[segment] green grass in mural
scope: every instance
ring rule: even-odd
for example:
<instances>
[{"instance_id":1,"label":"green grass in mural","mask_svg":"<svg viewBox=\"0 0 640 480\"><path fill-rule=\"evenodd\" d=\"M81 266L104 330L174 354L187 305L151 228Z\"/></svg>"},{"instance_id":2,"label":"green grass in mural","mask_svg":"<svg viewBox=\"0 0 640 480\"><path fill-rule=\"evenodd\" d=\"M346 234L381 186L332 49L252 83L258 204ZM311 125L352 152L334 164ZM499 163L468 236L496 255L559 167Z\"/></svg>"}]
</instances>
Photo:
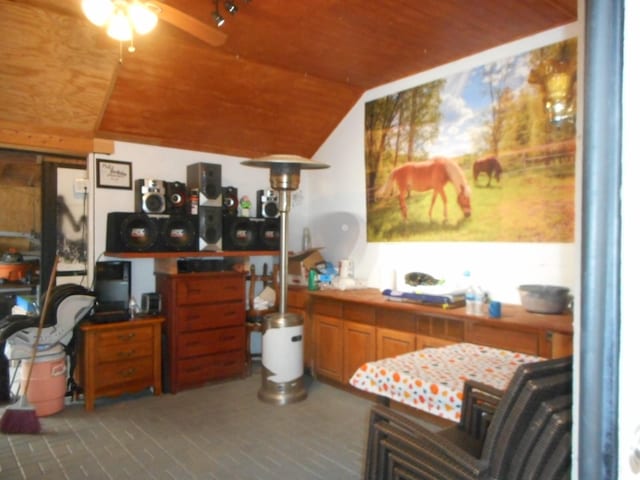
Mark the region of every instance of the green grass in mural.
<instances>
[{"instance_id":1,"label":"green grass in mural","mask_svg":"<svg viewBox=\"0 0 640 480\"><path fill-rule=\"evenodd\" d=\"M505 172L500 183L493 182L487 187L485 178L481 177L477 184L470 182L472 189L472 216L465 219L457 203L455 192L450 183L445 189L448 200L448 222L444 222L443 205L440 198L436 199L431 222L428 214L433 192L413 192L407 200L408 220L403 222L397 197L380 200L368 208L367 235L368 242L421 241L565 242L572 242L574 238L574 168L572 164L534 168L525 170Z\"/></svg>"}]
</instances>

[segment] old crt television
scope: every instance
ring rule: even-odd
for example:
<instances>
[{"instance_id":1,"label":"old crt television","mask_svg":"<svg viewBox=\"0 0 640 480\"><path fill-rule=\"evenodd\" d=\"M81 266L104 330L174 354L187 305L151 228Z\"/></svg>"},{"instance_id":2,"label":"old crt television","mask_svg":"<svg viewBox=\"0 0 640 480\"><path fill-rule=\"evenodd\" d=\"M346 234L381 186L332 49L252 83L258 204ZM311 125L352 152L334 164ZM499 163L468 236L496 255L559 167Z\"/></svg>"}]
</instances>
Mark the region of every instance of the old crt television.
<instances>
[{"instance_id":1,"label":"old crt television","mask_svg":"<svg viewBox=\"0 0 640 480\"><path fill-rule=\"evenodd\" d=\"M128 312L128 305L131 294L131 262L127 261L101 261L96 263L94 292L96 296L96 312L124 312L125 319Z\"/></svg>"}]
</instances>

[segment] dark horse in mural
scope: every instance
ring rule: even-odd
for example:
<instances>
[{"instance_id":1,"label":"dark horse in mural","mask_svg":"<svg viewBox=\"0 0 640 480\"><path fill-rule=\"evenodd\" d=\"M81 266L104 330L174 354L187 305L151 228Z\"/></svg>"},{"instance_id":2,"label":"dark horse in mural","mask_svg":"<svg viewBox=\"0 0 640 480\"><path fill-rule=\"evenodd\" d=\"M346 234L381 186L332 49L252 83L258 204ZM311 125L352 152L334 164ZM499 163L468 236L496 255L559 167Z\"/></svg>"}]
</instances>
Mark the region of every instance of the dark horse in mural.
<instances>
[{"instance_id":1,"label":"dark horse in mural","mask_svg":"<svg viewBox=\"0 0 640 480\"><path fill-rule=\"evenodd\" d=\"M476 160L473 164L473 177L476 184L481 173L485 173L488 179L486 186L491 186L491 181L493 177L498 182L500 182L501 174L503 170L501 164L495 156L491 156Z\"/></svg>"},{"instance_id":2,"label":"dark horse in mural","mask_svg":"<svg viewBox=\"0 0 640 480\"><path fill-rule=\"evenodd\" d=\"M424 192L430 190L434 190L429 211L430 221L435 202L438 196L442 199L444 207L444 219L445 223L448 217L447 206L447 197L444 190L445 185L450 181L457 191L457 202L465 217L469 217L471 213L471 204L470 200L471 190L459 165L452 160L445 158L436 158L430 161L412 162L401 165L393 170L385 183L376 193L377 199L389 196L397 190L400 207L403 219L406 223L407 217L407 211L406 198L411 191Z\"/></svg>"}]
</instances>

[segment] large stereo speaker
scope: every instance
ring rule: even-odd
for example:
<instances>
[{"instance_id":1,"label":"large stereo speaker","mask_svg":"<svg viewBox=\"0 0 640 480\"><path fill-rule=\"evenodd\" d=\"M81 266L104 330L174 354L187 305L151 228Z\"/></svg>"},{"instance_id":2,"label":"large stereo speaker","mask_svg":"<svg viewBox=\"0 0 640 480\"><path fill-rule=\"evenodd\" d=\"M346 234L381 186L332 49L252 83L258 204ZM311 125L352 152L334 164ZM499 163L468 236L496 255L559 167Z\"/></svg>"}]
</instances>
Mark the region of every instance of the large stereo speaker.
<instances>
[{"instance_id":1,"label":"large stereo speaker","mask_svg":"<svg viewBox=\"0 0 640 480\"><path fill-rule=\"evenodd\" d=\"M199 238L198 239L198 250L203 251L218 251L222 249L223 226L222 206L214 206L200 205L198 211Z\"/></svg>"},{"instance_id":2,"label":"large stereo speaker","mask_svg":"<svg viewBox=\"0 0 640 480\"><path fill-rule=\"evenodd\" d=\"M127 311L129 300L131 293L131 262L127 261L98 261L95 267L95 277L94 290L96 297L96 311Z\"/></svg>"},{"instance_id":3,"label":"large stereo speaker","mask_svg":"<svg viewBox=\"0 0 640 480\"><path fill-rule=\"evenodd\" d=\"M135 212L154 213L164 213L166 208L165 191L165 182L161 180L149 179L137 179L135 182Z\"/></svg>"},{"instance_id":4,"label":"large stereo speaker","mask_svg":"<svg viewBox=\"0 0 640 480\"><path fill-rule=\"evenodd\" d=\"M256 216L260 218L278 218L280 214L278 203L278 193L273 190L257 190Z\"/></svg>"},{"instance_id":5,"label":"large stereo speaker","mask_svg":"<svg viewBox=\"0 0 640 480\"><path fill-rule=\"evenodd\" d=\"M106 250L110 252L153 252L176 251L198 251L198 216L192 215L151 215L143 213L119 212L109 212L107 218L107 227Z\"/></svg>"},{"instance_id":6,"label":"large stereo speaker","mask_svg":"<svg viewBox=\"0 0 640 480\"><path fill-rule=\"evenodd\" d=\"M177 181L165 182L166 200L166 213L173 214L183 214L190 213L190 207L187 195L187 188L185 183Z\"/></svg>"},{"instance_id":7,"label":"large stereo speaker","mask_svg":"<svg viewBox=\"0 0 640 480\"><path fill-rule=\"evenodd\" d=\"M225 217L223 220L223 228L224 232L223 241L223 250L227 251L262 250L279 250L280 246L280 219L273 219L242 217Z\"/></svg>"},{"instance_id":8,"label":"large stereo speaker","mask_svg":"<svg viewBox=\"0 0 640 480\"><path fill-rule=\"evenodd\" d=\"M220 164L198 163L187 166L187 189L192 190L198 190L198 220L199 230L198 251L216 251L222 249L222 199L221 168Z\"/></svg>"},{"instance_id":9,"label":"large stereo speaker","mask_svg":"<svg viewBox=\"0 0 640 480\"><path fill-rule=\"evenodd\" d=\"M238 191L236 187L230 186L223 187L222 199L223 217L233 216L237 216L238 210Z\"/></svg>"},{"instance_id":10,"label":"large stereo speaker","mask_svg":"<svg viewBox=\"0 0 640 480\"><path fill-rule=\"evenodd\" d=\"M197 189L199 193L199 205L222 207L221 165L217 164L202 163L192 164L187 166L187 186L189 190Z\"/></svg>"}]
</instances>

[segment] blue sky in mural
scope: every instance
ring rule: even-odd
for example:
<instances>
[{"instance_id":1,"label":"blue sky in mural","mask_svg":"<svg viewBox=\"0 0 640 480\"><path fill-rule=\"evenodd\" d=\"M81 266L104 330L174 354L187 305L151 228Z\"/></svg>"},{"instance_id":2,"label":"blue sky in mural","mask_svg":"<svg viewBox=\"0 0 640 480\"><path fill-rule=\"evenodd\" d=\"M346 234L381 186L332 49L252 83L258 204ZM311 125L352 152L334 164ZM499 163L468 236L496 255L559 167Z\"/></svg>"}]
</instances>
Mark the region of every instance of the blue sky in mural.
<instances>
[{"instance_id":1,"label":"blue sky in mural","mask_svg":"<svg viewBox=\"0 0 640 480\"><path fill-rule=\"evenodd\" d=\"M491 102L484 65L476 68L447 77L442 93L442 103L441 107L442 121L438 137L425 147L431 156L442 156L453 157L474 152L485 130L485 125L489 115ZM527 79L529 72L528 62L529 52L515 57L506 58L491 65L498 77L509 64L514 69L507 77L507 85L516 92L528 87Z\"/></svg>"}]
</instances>

